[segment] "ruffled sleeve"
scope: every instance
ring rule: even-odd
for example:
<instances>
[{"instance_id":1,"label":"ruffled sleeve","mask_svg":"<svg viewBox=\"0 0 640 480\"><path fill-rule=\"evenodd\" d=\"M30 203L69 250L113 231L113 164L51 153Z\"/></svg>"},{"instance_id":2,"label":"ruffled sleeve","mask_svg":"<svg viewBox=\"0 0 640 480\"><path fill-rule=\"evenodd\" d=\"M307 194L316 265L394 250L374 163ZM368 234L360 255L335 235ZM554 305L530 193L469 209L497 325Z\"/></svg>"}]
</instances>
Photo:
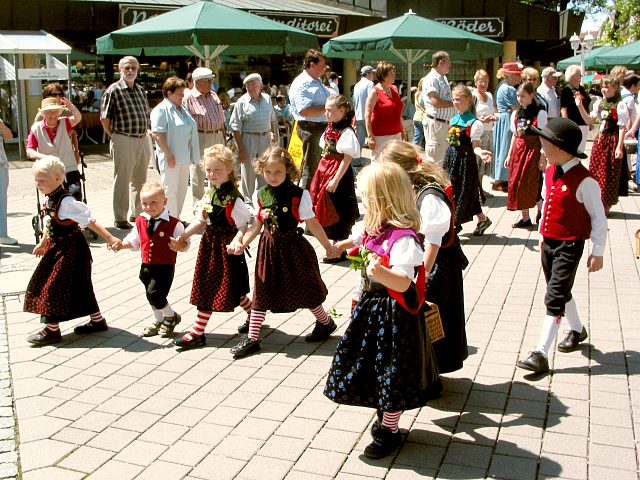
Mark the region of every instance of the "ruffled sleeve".
<instances>
[{"instance_id":1,"label":"ruffled sleeve","mask_svg":"<svg viewBox=\"0 0 640 480\"><path fill-rule=\"evenodd\" d=\"M617 104L616 110L617 108L618 120L618 126L626 126L628 122L629 116L629 110L627 106L624 101L622 101Z\"/></svg>"},{"instance_id":2,"label":"ruffled sleeve","mask_svg":"<svg viewBox=\"0 0 640 480\"><path fill-rule=\"evenodd\" d=\"M58 217L62 220L69 219L79 224L81 228L84 228L91 223L95 222L88 207L85 203L77 201L73 197L67 196L62 199L58 212Z\"/></svg>"},{"instance_id":3,"label":"ruffled sleeve","mask_svg":"<svg viewBox=\"0 0 640 480\"><path fill-rule=\"evenodd\" d=\"M352 128L345 128L342 133L337 143L336 148L338 152L349 156L353 158L356 158L360 156L360 145L356 135Z\"/></svg>"},{"instance_id":4,"label":"ruffled sleeve","mask_svg":"<svg viewBox=\"0 0 640 480\"><path fill-rule=\"evenodd\" d=\"M426 243L440 246L442 241L443 236L447 233L450 227L451 217L450 209L444 201L435 195L426 195L421 205L420 212L421 222L420 233L424 234Z\"/></svg>"},{"instance_id":5,"label":"ruffled sleeve","mask_svg":"<svg viewBox=\"0 0 640 480\"><path fill-rule=\"evenodd\" d=\"M413 280L415 273L415 267L421 265L423 261L423 251L416 241L414 237L409 235L398 238L393 244L389 255L390 259L391 270L404 273L408 278Z\"/></svg>"},{"instance_id":6,"label":"ruffled sleeve","mask_svg":"<svg viewBox=\"0 0 640 480\"><path fill-rule=\"evenodd\" d=\"M484 131L484 127L483 123L479 120L475 120L471 125L470 134L471 141L480 141L482 135Z\"/></svg>"},{"instance_id":7,"label":"ruffled sleeve","mask_svg":"<svg viewBox=\"0 0 640 480\"><path fill-rule=\"evenodd\" d=\"M363 239L365 231L365 225L363 221L359 221L354 224L351 230L350 234L348 238L357 246L361 246L363 243Z\"/></svg>"},{"instance_id":8,"label":"ruffled sleeve","mask_svg":"<svg viewBox=\"0 0 640 480\"><path fill-rule=\"evenodd\" d=\"M309 220L316 217L314 213L311 199L310 194L307 190L303 190L301 200L298 209L298 214L301 221Z\"/></svg>"},{"instance_id":9,"label":"ruffled sleeve","mask_svg":"<svg viewBox=\"0 0 640 480\"><path fill-rule=\"evenodd\" d=\"M249 221L251 217L251 213L242 198L238 197L235 201L231 216L234 221L236 226L240 227L248 225Z\"/></svg>"}]
</instances>

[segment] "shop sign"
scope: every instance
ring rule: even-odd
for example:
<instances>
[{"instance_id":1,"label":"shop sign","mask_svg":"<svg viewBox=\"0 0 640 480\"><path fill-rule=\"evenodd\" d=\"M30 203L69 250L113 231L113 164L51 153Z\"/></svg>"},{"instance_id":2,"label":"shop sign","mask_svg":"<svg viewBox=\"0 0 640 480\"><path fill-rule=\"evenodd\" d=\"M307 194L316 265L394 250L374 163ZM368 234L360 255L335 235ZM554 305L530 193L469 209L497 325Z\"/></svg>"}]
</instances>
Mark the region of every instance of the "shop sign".
<instances>
[{"instance_id":1,"label":"shop sign","mask_svg":"<svg viewBox=\"0 0 640 480\"><path fill-rule=\"evenodd\" d=\"M148 19L175 9L175 7L164 7L140 6L120 5L120 17L119 28L122 28L136 24Z\"/></svg>"},{"instance_id":2,"label":"shop sign","mask_svg":"<svg viewBox=\"0 0 640 480\"><path fill-rule=\"evenodd\" d=\"M435 20L446 25L454 27L468 32L487 37L502 38L504 35L504 23L502 19L497 17L471 17L467 18L436 18Z\"/></svg>"},{"instance_id":3,"label":"shop sign","mask_svg":"<svg viewBox=\"0 0 640 480\"><path fill-rule=\"evenodd\" d=\"M339 24L339 16L335 15L309 14L289 14L277 12L253 11L249 11L251 13L268 18L271 20L311 33L319 37L331 38L337 36Z\"/></svg>"},{"instance_id":4,"label":"shop sign","mask_svg":"<svg viewBox=\"0 0 640 480\"><path fill-rule=\"evenodd\" d=\"M67 69L45 68L37 68L33 69L18 69L18 80L65 80L69 78L69 73Z\"/></svg>"}]
</instances>

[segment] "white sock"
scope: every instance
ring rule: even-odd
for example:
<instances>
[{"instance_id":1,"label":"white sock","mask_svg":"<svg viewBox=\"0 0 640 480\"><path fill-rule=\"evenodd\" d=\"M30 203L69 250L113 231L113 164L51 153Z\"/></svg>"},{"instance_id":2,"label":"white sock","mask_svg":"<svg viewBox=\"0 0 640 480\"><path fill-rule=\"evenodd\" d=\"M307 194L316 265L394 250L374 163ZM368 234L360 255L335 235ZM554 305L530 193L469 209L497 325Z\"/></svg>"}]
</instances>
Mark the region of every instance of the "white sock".
<instances>
[{"instance_id":1,"label":"white sock","mask_svg":"<svg viewBox=\"0 0 640 480\"><path fill-rule=\"evenodd\" d=\"M545 315L543 325L538 344L534 350L542 353L545 357L548 357L548 353L551 346L558 333L560 321L562 317L558 316Z\"/></svg>"},{"instance_id":2,"label":"white sock","mask_svg":"<svg viewBox=\"0 0 640 480\"><path fill-rule=\"evenodd\" d=\"M583 326L580 319L577 308L577 305L573 296L570 301L566 303L565 310L565 317L571 329L577 332L582 332Z\"/></svg>"},{"instance_id":3,"label":"white sock","mask_svg":"<svg viewBox=\"0 0 640 480\"><path fill-rule=\"evenodd\" d=\"M164 308L160 309L159 309L163 316L166 317L170 317L174 316L175 312L174 311L169 303L167 303L167 304Z\"/></svg>"},{"instance_id":4,"label":"white sock","mask_svg":"<svg viewBox=\"0 0 640 480\"><path fill-rule=\"evenodd\" d=\"M163 320L163 316L161 311L157 309L152 307L152 311L156 322L157 322L161 323Z\"/></svg>"}]
</instances>

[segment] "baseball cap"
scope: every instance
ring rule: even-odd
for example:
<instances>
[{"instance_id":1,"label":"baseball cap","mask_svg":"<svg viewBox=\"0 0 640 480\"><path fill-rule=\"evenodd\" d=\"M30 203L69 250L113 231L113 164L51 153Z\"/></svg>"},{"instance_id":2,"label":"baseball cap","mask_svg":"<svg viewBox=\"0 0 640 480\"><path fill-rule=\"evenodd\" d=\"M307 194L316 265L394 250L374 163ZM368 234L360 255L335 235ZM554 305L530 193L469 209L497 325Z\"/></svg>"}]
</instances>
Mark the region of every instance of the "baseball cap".
<instances>
[{"instance_id":1,"label":"baseball cap","mask_svg":"<svg viewBox=\"0 0 640 480\"><path fill-rule=\"evenodd\" d=\"M542 78L547 78L545 77L553 76L557 78L561 77L564 73L555 70L555 68L551 67L547 67L543 69L541 74Z\"/></svg>"},{"instance_id":2,"label":"baseball cap","mask_svg":"<svg viewBox=\"0 0 640 480\"><path fill-rule=\"evenodd\" d=\"M360 71L361 71L361 75L365 75L374 71L373 67L367 65L367 66L362 67Z\"/></svg>"}]
</instances>

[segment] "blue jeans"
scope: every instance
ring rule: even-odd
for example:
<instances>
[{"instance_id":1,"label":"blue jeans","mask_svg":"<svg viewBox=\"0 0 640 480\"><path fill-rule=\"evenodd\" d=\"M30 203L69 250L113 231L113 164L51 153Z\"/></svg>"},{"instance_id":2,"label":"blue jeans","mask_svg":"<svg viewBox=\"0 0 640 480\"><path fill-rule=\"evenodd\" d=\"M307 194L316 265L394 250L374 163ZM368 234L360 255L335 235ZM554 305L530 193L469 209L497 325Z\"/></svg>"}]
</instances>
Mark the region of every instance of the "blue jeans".
<instances>
[{"instance_id":1,"label":"blue jeans","mask_svg":"<svg viewBox=\"0 0 640 480\"><path fill-rule=\"evenodd\" d=\"M424 139L424 132L423 125L421 121L417 121L413 120L414 128L414 134L412 143L424 149L425 144Z\"/></svg>"},{"instance_id":2,"label":"blue jeans","mask_svg":"<svg viewBox=\"0 0 640 480\"><path fill-rule=\"evenodd\" d=\"M9 180L9 174L8 165L0 165L0 236L8 236L7 223L7 215L8 211L7 200Z\"/></svg>"}]
</instances>

